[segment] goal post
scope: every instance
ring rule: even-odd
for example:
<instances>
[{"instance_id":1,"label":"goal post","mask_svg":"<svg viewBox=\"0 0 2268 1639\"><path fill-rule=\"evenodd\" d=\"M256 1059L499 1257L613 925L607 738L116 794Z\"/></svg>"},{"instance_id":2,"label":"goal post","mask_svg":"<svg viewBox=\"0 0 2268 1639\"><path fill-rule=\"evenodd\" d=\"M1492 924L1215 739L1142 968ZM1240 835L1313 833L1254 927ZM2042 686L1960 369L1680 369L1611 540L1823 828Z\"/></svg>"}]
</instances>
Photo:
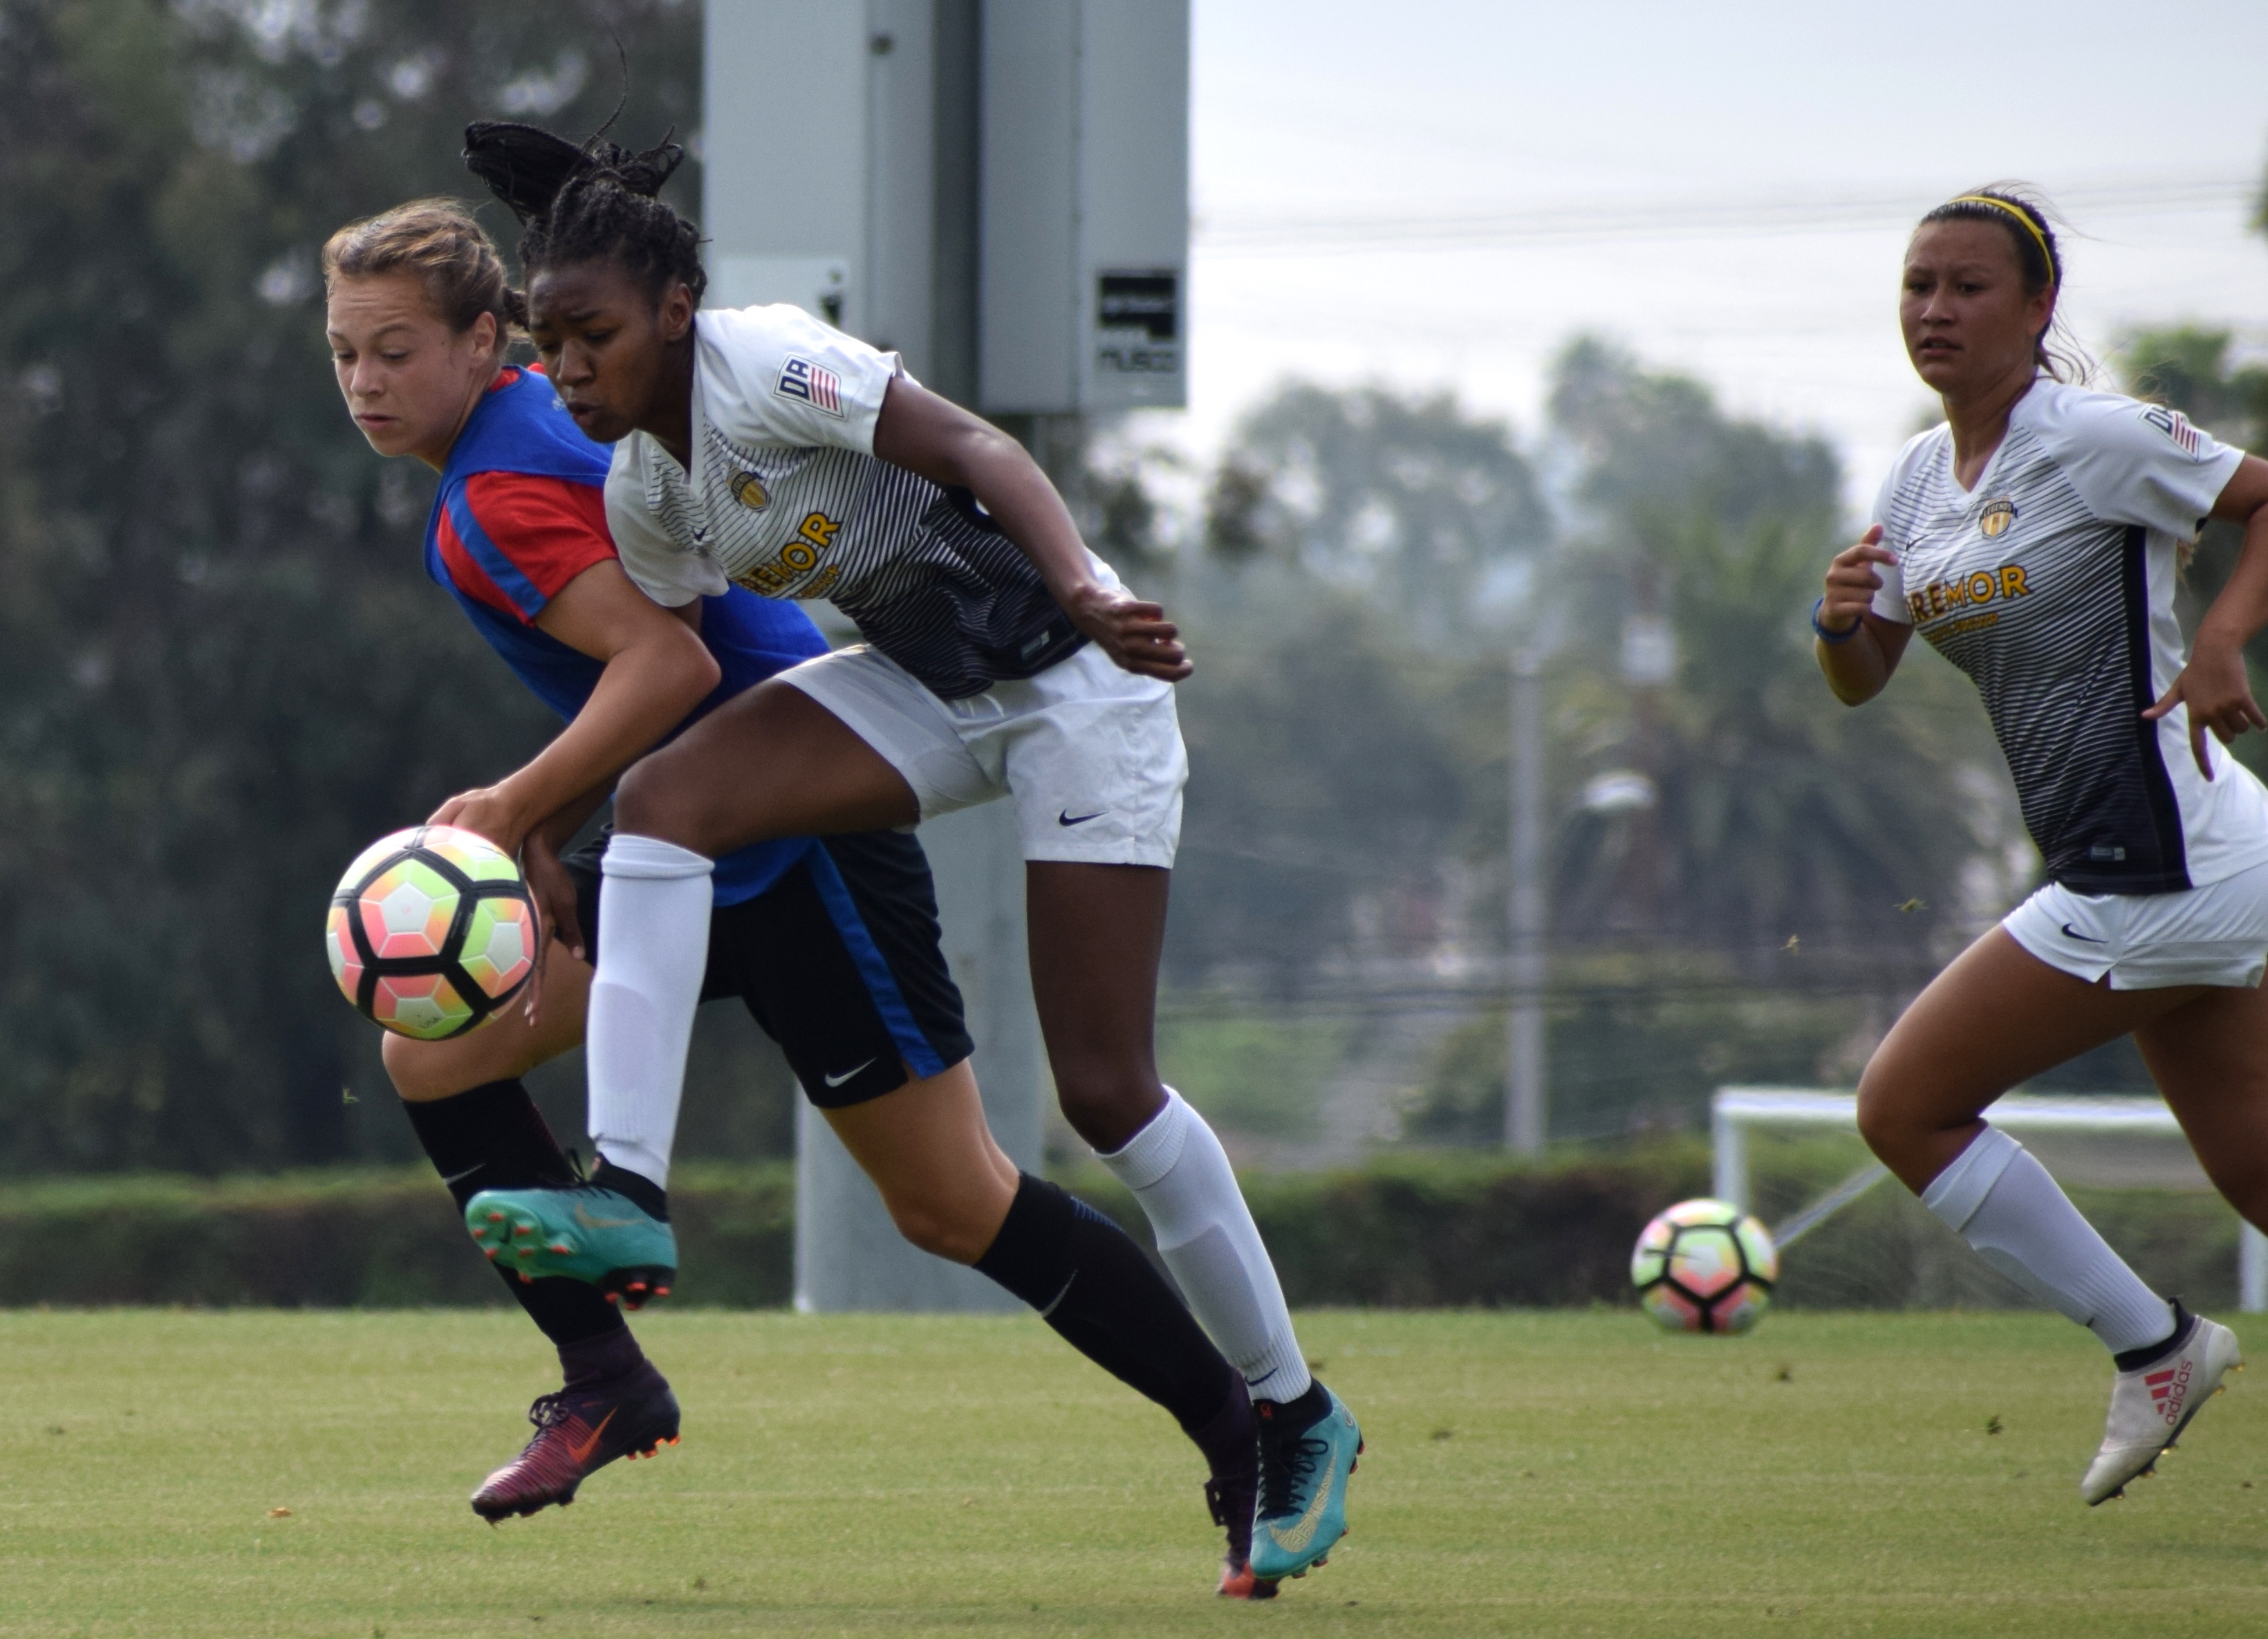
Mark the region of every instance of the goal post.
<instances>
[{"instance_id":1,"label":"goal post","mask_svg":"<svg viewBox=\"0 0 2268 1639\"><path fill-rule=\"evenodd\" d=\"M1749 1135L1758 1127L1857 1134L1856 1094L1832 1090L1757 1087L1726 1087L1716 1090L1712 1104L1712 1185L1714 1196L1746 1210L1750 1207ZM2008 1131L2102 1135L2145 1134L2158 1138L2181 1136L2181 1130L2170 1110L2157 1097L2118 1096L2051 1096L2019 1093L2004 1096L1991 1107L1992 1124ZM2248 1313L2268 1312L2268 1236L2247 1222L2240 1227L2238 1283L2241 1310ZM1795 1240L1889 1176L1878 1164L1863 1170L1775 1229L1783 1245Z\"/></svg>"}]
</instances>

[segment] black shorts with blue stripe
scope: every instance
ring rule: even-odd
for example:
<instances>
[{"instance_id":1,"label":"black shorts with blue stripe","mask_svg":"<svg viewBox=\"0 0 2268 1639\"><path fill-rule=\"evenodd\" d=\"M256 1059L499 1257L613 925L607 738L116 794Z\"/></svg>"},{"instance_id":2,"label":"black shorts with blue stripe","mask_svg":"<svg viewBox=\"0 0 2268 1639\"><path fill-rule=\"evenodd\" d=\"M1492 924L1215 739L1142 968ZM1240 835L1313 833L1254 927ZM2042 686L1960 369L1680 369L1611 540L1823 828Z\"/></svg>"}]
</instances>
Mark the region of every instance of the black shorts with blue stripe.
<instances>
[{"instance_id":1,"label":"black shorts with blue stripe","mask_svg":"<svg viewBox=\"0 0 2268 1639\"><path fill-rule=\"evenodd\" d=\"M751 899L713 911L702 1001L736 997L782 1049L810 1101L823 1109L852 1105L895 1090L909 1078L936 1075L972 1053L961 996L942 954L934 889L924 853L913 834L880 831L821 838L772 886ZM602 893L601 838L564 861L578 883L578 912L588 948L596 951Z\"/></svg>"}]
</instances>

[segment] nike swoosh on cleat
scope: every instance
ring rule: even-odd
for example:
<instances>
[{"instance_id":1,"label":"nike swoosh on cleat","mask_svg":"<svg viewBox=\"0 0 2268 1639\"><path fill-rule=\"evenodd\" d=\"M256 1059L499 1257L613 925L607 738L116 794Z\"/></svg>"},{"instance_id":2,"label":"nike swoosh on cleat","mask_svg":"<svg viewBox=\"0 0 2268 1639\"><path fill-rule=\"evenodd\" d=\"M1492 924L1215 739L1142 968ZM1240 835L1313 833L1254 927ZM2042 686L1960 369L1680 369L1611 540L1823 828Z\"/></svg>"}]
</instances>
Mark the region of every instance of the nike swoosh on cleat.
<instances>
[{"instance_id":1,"label":"nike swoosh on cleat","mask_svg":"<svg viewBox=\"0 0 2268 1639\"><path fill-rule=\"evenodd\" d=\"M568 1449L570 1456L578 1464L585 1462L595 1449L604 1431L619 1410L619 1406L609 1408L607 1414L593 1430L585 1440L578 1443L570 1443Z\"/></svg>"},{"instance_id":2,"label":"nike swoosh on cleat","mask_svg":"<svg viewBox=\"0 0 2268 1639\"><path fill-rule=\"evenodd\" d=\"M2078 932L2067 922L2062 925L2061 931L2066 936L2078 941L2100 944L2106 944L2107 941L2089 936Z\"/></svg>"},{"instance_id":3,"label":"nike swoosh on cleat","mask_svg":"<svg viewBox=\"0 0 2268 1639\"><path fill-rule=\"evenodd\" d=\"M634 1227L638 1221L632 1219L600 1219L590 1216L585 1207L578 1201L575 1209L575 1221L582 1227L589 1229L605 1229L619 1227Z\"/></svg>"},{"instance_id":4,"label":"nike swoosh on cleat","mask_svg":"<svg viewBox=\"0 0 2268 1639\"><path fill-rule=\"evenodd\" d=\"M1059 812L1059 826L1071 827L1082 824L1108 813L1108 809L1096 811L1086 815L1077 816L1069 816L1067 808Z\"/></svg>"},{"instance_id":5,"label":"nike swoosh on cleat","mask_svg":"<svg viewBox=\"0 0 2268 1639\"><path fill-rule=\"evenodd\" d=\"M1311 1502L1297 1524L1287 1531L1271 1525L1266 1528L1278 1547L1295 1554L1304 1551L1312 1541L1319 1525L1322 1513L1327 1504L1336 1472L1339 1448L1333 1441L1329 1464L1318 1481Z\"/></svg>"},{"instance_id":6,"label":"nike swoosh on cleat","mask_svg":"<svg viewBox=\"0 0 2268 1639\"><path fill-rule=\"evenodd\" d=\"M839 1088L858 1074L876 1061L871 1058L859 1065L840 1074L823 1074L822 1079L828 1089Z\"/></svg>"}]
</instances>

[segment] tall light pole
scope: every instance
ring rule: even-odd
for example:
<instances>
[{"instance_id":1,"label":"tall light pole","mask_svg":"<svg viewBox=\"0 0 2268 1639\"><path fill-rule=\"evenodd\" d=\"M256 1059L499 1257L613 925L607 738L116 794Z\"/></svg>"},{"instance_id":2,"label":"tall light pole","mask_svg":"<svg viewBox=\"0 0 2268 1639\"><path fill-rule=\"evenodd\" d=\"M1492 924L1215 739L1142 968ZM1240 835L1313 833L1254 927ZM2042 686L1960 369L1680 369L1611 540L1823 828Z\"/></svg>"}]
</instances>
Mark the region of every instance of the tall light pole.
<instances>
[{"instance_id":1,"label":"tall light pole","mask_svg":"<svg viewBox=\"0 0 2268 1639\"><path fill-rule=\"evenodd\" d=\"M1504 1137L1506 1148L1521 1155L1536 1156L1543 1148L1548 1124L1543 989L1546 978L1547 902L1543 875L1544 779L1541 700L1541 655L1524 646L1512 656L1510 698L1511 738L1509 942L1506 1092Z\"/></svg>"}]
</instances>

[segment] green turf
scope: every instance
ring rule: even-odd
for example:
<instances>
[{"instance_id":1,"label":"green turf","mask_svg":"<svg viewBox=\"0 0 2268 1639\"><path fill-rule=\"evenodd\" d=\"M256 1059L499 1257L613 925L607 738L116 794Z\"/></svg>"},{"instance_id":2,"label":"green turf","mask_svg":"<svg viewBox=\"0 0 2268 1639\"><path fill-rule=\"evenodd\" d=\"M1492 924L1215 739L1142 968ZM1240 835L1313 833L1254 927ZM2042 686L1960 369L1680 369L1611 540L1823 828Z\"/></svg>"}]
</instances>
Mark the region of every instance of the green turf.
<instances>
[{"instance_id":1,"label":"green turf","mask_svg":"<svg viewBox=\"0 0 2268 1639\"><path fill-rule=\"evenodd\" d=\"M0 1312L0 1634L300 1635L822 1634L1827 1635L2229 1635L2268 1630L2268 1381L2235 1387L2130 1501L2088 1511L2074 1482L2098 1436L2109 1366L2092 1341L2052 1316L1774 1316L1749 1340L1662 1339L1631 1313L1308 1315L1302 1339L1365 1422L1371 1443L1351 1500L1355 1532L1330 1564L1263 1608L1210 1599L1212 1553L1193 1458L1167 1425L1029 1322L666 1313L640 1325L687 1404L682 1447L600 1473L573 1508L490 1530L465 1509L468 1488L519 1443L519 1407L547 1383L526 1325L509 1313Z\"/></svg>"}]
</instances>

